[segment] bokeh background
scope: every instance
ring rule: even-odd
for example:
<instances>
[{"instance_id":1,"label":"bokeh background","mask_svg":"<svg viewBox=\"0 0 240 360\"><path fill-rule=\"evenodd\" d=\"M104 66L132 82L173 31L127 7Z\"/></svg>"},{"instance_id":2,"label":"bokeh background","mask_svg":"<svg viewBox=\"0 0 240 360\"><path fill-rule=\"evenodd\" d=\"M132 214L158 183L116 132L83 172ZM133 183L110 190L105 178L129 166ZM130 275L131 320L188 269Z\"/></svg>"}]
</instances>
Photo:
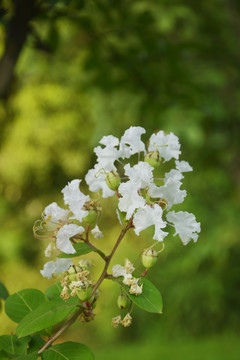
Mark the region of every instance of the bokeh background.
<instances>
[{"instance_id":1,"label":"bokeh background","mask_svg":"<svg viewBox=\"0 0 240 360\"><path fill-rule=\"evenodd\" d=\"M177 134L182 145L182 158L193 166L195 172L186 174L184 182L188 195L181 209L193 212L202 224L202 231L198 243L183 246L177 236L169 239L157 265L148 276L162 292L164 303L163 315L157 316L135 309L132 328L111 328L111 318L119 314L115 299L118 295L119 289L107 282L102 288L102 295L96 308L96 320L89 324L75 324L60 340L76 340L87 344L94 350L97 360L125 359L207 359L239 359L240 303L239 183L240 177L239 156L240 138L240 3L236 0L183 1L179 0L58 0L6 0L0 2L0 219L0 279L12 293L23 288L36 287L44 291L51 283L38 273L46 260L42 254L47 243L33 239L32 224L39 218L45 206L54 201L62 205L61 190L69 180L83 177L95 160L93 149L103 135L111 134L120 137L130 125L141 126L147 128L147 136L160 129ZM121 230L114 213L114 202L107 200L101 224L106 238L97 240L104 249L108 249ZM151 244L151 233L146 232L140 237L129 234L114 261L120 262L127 256L134 260L143 248ZM14 331L16 325L6 317L2 311L0 315L0 334ZM100 264L97 257L92 259L97 268Z\"/></svg>"}]
</instances>

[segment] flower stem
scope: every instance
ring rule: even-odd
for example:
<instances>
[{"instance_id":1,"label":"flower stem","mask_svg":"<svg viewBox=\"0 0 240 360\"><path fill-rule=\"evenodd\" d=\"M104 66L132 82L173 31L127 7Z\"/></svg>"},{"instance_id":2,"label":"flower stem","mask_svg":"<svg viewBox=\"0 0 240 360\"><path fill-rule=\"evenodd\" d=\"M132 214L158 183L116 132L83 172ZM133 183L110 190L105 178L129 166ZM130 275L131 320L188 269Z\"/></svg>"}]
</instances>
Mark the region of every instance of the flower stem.
<instances>
[{"instance_id":1,"label":"flower stem","mask_svg":"<svg viewBox=\"0 0 240 360\"><path fill-rule=\"evenodd\" d=\"M127 231L128 230L132 227L132 223L130 220L130 223L124 228L122 230L110 254L107 256L98 249L93 246L88 240L84 240L85 242L86 243L98 252L100 256L104 259L105 263L104 269L103 270L100 276L93 289L92 294L93 296L104 279L108 277L107 270L109 266L110 262L120 243ZM51 345L60 335L74 323L80 314L80 313L84 311L84 309L80 307L64 325L46 342L38 352L39 355Z\"/></svg>"},{"instance_id":2,"label":"flower stem","mask_svg":"<svg viewBox=\"0 0 240 360\"><path fill-rule=\"evenodd\" d=\"M103 270L98 280L93 289L92 294L93 295L96 291L104 279L106 276L107 278L107 270L111 260L120 243L127 231L127 230L131 228L132 226L131 222L124 228L123 228L113 248L111 252L108 256L105 256L105 265Z\"/></svg>"},{"instance_id":3,"label":"flower stem","mask_svg":"<svg viewBox=\"0 0 240 360\"><path fill-rule=\"evenodd\" d=\"M51 345L64 331L72 325L83 310L82 308L79 308L65 324L49 339L38 352L39 355Z\"/></svg>"}]
</instances>

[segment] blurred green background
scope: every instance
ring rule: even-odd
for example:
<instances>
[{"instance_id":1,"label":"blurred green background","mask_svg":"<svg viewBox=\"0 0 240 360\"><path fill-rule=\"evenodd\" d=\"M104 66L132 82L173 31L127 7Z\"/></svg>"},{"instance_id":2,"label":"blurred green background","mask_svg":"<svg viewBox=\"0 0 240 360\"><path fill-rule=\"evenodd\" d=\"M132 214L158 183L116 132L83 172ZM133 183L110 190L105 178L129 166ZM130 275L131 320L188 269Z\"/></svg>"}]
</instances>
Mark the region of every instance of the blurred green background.
<instances>
[{"instance_id":1,"label":"blurred green background","mask_svg":"<svg viewBox=\"0 0 240 360\"><path fill-rule=\"evenodd\" d=\"M239 164L240 106L240 3L235 0L216 0L195 2L188 0L123 0L115 2L108 0L44 0L0 1L0 222L0 279L12 293L23 288L35 287L44 290L51 284L38 273L45 261L42 252L47 243L33 239L32 224L39 218L45 206L54 201L62 202L60 190L73 178L82 178L95 161L93 149L103 135L111 134L120 137L130 125L142 126L147 129L146 140L154 131L162 129L177 134L182 145L182 159L188 160L195 172L186 175L184 182L188 195L181 209L193 212L202 224L202 230L198 242L184 247L176 236L166 240L166 247L157 265L148 276L162 292L164 303L163 315L158 316L135 310L132 328L111 328L111 318L118 315L116 300L120 290L110 283L102 285L102 293L96 311L96 320L89 324L75 324L61 340L77 340L86 343L95 351L96 359L159 359L240 359L240 351L238 341L240 330L240 260L239 226L240 170ZM97 241L108 250L120 231L114 208L114 203L107 199L101 224L106 238ZM129 234L114 261L122 261L127 256L134 260L143 248L152 243L149 232L140 237ZM15 325L1 312L0 317L0 334L14 331ZM99 261L97 257L92 259L98 267Z\"/></svg>"}]
</instances>

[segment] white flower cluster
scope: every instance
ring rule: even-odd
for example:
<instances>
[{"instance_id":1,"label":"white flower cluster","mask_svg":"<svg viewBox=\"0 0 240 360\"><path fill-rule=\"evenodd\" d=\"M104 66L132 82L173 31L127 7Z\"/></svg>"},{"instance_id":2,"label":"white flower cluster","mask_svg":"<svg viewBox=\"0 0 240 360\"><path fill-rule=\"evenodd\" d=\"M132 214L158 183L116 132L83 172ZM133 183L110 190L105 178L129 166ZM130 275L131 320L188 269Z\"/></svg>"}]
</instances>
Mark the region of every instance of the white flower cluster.
<instances>
[{"instance_id":1,"label":"white flower cluster","mask_svg":"<svg viewBox=\"0 0 240 360\"><path fill-rule=\"evenodd\" d=\"M117 212L120 223L126 222L132 226L137 236L143 230L153 225L155 229L153 239L161 242L169 233L164 229L169 225L175 227L175 236L177 233L185 246L192 239L196 243L200 229L200 225L193 214L181 211L170 211L173 205L182 203L186 195L186 191L181 189L184 172L192 171L191 166L185 161L179 161L180 149L179 138L172 133L166 134L162 131L151 135L147 149L141 137L146 131L141 127L129 127L120 140L112 135L104 136L94 150L97 156L97 162L93 169L89 170L85 178L91 192L101 192L103 198L118 195L118 207ZM49 237L51 241L45 252L45 256L51 256L54 250L56 257L61 252L69 254L75 254L72 238L82 239L80 235L86 232L86 225L84 221L89 215L94 216L95 208L88 205L95 202L89 196L82 193L79 188L81 180L75 179L62 189L64 202L67 209L60 208L55 202L45 208L42 222L34 228L36 237ZM57 258L57 262L51 261L44 265L44 270L41 271L42 275L49 278L55 273L63 272L72 264L71 259L65 259ZM91 231L95 239L103 236L95 219L95 226ZM169 171L164 170L168 161L174 167ZM44 232L44 236L38 236L39 230Z\"/></svg>"},{"instance_id":2,"label":"white flower cluster","mask_svg":"<svg viewBox=\"0 0 240 360\"><path fill-rule=\"evenodd\" d=\"M85 228L81 225L80 225L83 220L90 212L83 207L86 203L90 202L90 197L82 193L79 188L81 180L75 179L67 184L62 190L65 205L67 205L69 209L63 209L54 202L46 207L43 213L43 221L41 226L48 235L44 237L50 237L51 241L45 251L45 256L50 257L52 256L52 249L53 247L57 255L61 252L68 254L73 254L76 252L70 240L74 236L85 232ZM72 263L72 259L65 259L57 258L57 261L52 261L48 262L44 265L44 269L40 271L43 276L50 279L54 273L63 273ZM97 225L91 230L94 237L99 238L103 236Z\"/></svg>"},{"instance_id":3,"label":"white flower cluster","mask_svg":"<svg viewBox=\"0 0 240 360\"><path fill-rule=\"evenodd\" d=\"M118 206L119 210L125 213L126 220L132 220L134 226L134 230L137 235L143 230L152 225L156 226L153 238L161 242L168 233L163 230L169 223L174 226L176 231L175 235L179 236L185 246L192 238L196 242L200 231L200 223L196 222L195 216L186 212L181 211L177 212L173 211L169 211L173 205L182 203L186 195L186 191L181 189L182 181L184 172L192 171L192 167L185 161L179 161L180 149L179 138L172 133L165 135L163 131L160 131L156 134L152 134L149 140L149 145L147 149L140 136L145 133L145 129L141 127L129 127L120 140L112 135L103 137L99 143L103 146L97 146L94 150L97 156L97 162L93 169L89 170L85 178L90 190L94 192L102 190L102 197L109 197L116 193L109 188L105 180L109 172L118 174L122 171L121 175L126 181L120 183L118 190L119 201ZM152 164L150 156L159 158L159 165L161 157L164 163L174 159L175 163L175 168L165 173L162 179L162 184L158 185L159 180L154 177L155 168ZM126 163L126 159L129 159L137 153L139 161L133 166L130 165L130 160ZM141 155L145 161L140 161ZM166 209L163 209L163 204L166 204Z\"/></svg>"}]
</instances>

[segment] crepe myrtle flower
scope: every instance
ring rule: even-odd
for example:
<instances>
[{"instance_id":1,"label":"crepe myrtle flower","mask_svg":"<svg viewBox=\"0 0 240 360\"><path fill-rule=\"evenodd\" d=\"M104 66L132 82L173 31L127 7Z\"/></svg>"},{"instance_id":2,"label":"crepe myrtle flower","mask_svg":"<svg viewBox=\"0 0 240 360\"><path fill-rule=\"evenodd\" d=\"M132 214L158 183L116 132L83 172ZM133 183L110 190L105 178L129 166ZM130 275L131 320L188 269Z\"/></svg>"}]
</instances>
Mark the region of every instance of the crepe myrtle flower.
<instances>
[{"instance_id":1,"label":"crepe myrtle flower","mask_svg":"<svg viewBox=\"0 0 240 360\"><path fill-rule=\"evenodd\" d=\"M144 128L136 126L131 126L119 140L111 135L103 137L99 142L101 146L96 147L94 150L97 156L97 162L93 169L89 170L85 178L90 190L94 192L102 191L102 197L107 197L112 196L117 193L119 200L118 207L121 212L126 213L126 220L132 219L135 224L143 210L146 213L154 210L147 210L146 205L151 206L157 213L157 208L154 204L164 203L168 211L173 206L183 202L187 194L186 190L182 189L183 172L192 171L192 167L185 161L180 161L179 157L181 153L179 140L177 136L172 133L166 135L162 130L152 135L149 140L149 145L147 151L141 137L145 132ZM157 163L160 157L165 162L175 159L175 168L163 174L161 186L155 174L155 168L153 161ZM138 153L138 160L135 165L131 165L127 160ZM109 174L118 179L116 188L112 187ZM155 238L161 239L162 236L155 234ZM123 179L117 178L120 171Z\"/></svg>"},{"instance_id":2,"label":"crepe myrtle flower","mask_svg":"<svg viewBox=\"0 0 240 360\"><path fill-rule=\"evenodd\" d=\"M64 209L60 207L55 203L48 205L45 209L42 216L42 221L36 221L34 228L34 233L37 238L49 238L51 241L45 251L45 255L48 257L52 256L54 251L57 255L61 252L68 254L73 254L77 251L74 248L70 239L75 236L84 232L85 232L85 225L84 220L86 220L95 203L91 201L89 195L85 195L80 191L79 186L82 180L75 179L67 184L62 190L65 205L68 206L68 209ZM94 235L100 237L101 235L100 230L96 228ZM92 211L97 213L97 209Z\"/></svg>"},{"instance_id":3,"label":"crepe myrtle flower","mask_svg":"<svg viewBox=\"0 0 240 360\"><path fill-rule=\"evenodd\" d=\"M103 136L99 143L94 149L96 156L96 164L86 173L85 180L89 189L98 200L91 200L90 196L85 194L80 190L81 180L75 179L68 183L62 190L65 208L61 208L54 202L46 207L40 220L34 225L34 233L37 238L47 238L51 240L45 251L46 257L58 256L60 252L75 255L74 240L81 241L84 235L93 237L100 240L103 236L98 223L100 211L100 197L106 198L116 196L117 204L117 213L120 224L124 227L132 228L137 235L150 226L154 227L153 240L160 242L164 241L169 232L169 226L175 227L175 235L179 236L184 245L188 244L192 239L196 243L201 228L194 215L185 211L175 212L172 208L176 205L182 203L187 195L186 191L183 187L184 174L193 170L187 161L180 160L181 148L178 137L172 133L167 134L161 130L151 135L146 148L142 138L146 130L139 126L131 126L119 139L112 135ZM136 295L141 293L142 285L131 273L135 270L129 268L125 266L116 265L113 269L113 277L123 277L122 282L130 287L129 291ZM63 259L57 259L56 263L51 261L47 263L42 271L43 274L54 274L58 272L60 264L64 264ZM162 165L162 163L168 163L167 167ZM104 259L104 254L100 251L101 255Z\"/></svg>"},{"instance_id":4,"label":"crepe myrtle flower","mask_svg":"<svg viewBox=\"0 0 240 360\"><path fill-rule=\"evenodd\" d=\"M72 264L72 260L70 259L65 259L57 258L57 260L55 261L50 261L44 264L44 266L43 270L40 270L40 274L41 273L43 277L45 277L49 279L54 275L56 275L64 273Z\"/></svg>"}]
</instances>

